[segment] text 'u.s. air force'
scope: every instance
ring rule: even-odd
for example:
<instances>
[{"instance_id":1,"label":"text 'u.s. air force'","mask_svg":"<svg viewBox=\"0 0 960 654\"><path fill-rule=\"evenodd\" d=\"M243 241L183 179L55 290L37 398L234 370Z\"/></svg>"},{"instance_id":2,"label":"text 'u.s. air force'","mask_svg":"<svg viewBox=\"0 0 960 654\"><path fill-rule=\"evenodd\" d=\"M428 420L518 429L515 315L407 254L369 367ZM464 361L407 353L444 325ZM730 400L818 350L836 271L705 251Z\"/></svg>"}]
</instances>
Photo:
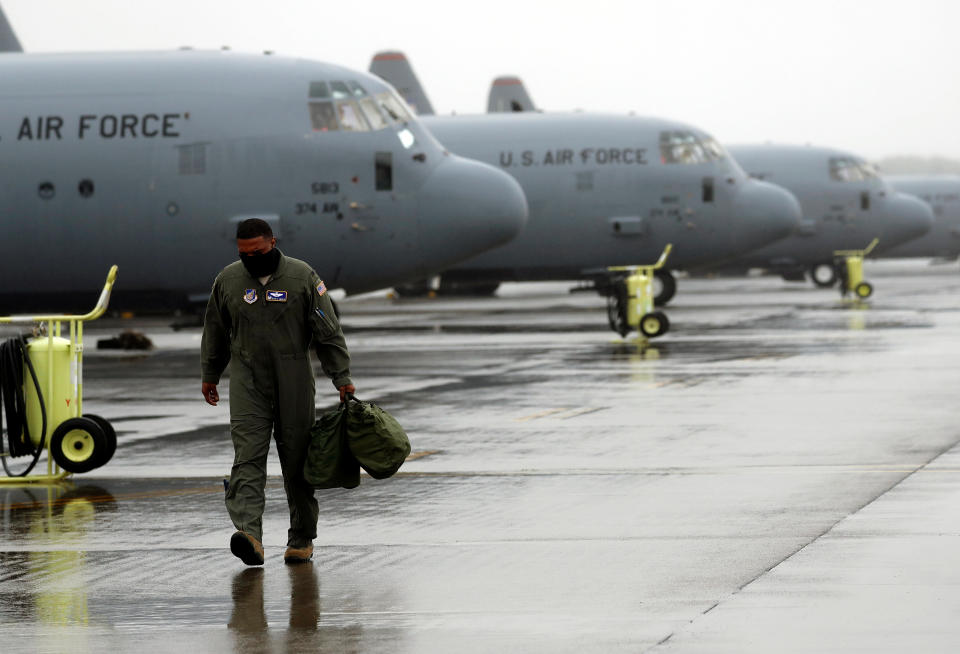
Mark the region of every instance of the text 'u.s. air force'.
<instances>
[{"instance_id":1,"label":"text 'u.s. air force'","mask_svg":"<svg viewBox=\"0 0 960 654\"><path fill-rule=\"evenodd\" d=\"M512 151L501 151L499 157L500 166L505 168L517 166L524 167L538 166L585 165L615 165L619 164L636 165L644 165L648 163L646 156L647 148L621 148L615 147L607 148L599 147L576 150L568 148L548 149L542 153L526 150L516 153Z\"/></svg>"}]
</instances>

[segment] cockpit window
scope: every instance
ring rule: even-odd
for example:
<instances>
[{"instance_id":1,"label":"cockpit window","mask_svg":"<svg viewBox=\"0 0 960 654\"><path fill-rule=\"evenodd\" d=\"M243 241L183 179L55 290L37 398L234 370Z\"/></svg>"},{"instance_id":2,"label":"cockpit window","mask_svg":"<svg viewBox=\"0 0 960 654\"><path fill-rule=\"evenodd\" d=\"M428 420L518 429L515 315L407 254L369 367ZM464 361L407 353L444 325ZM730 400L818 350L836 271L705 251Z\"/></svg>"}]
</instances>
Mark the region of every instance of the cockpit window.
<instances>
[{"instance_id":1,"label":"cockpit window","mask_svg":"<svg viewBox=\"0 0 960 654\"><path fill-rule=\"evenodd\" d=\"M720 145L710 137L698 138L694 133L680 130L660 132L660 150L662 164L699 164L724 159L726 155Z\"/></svg>"},{"instance_id":2,"label":"cockpit window","mask_svg":"<svg viewBox=\"0 0 960 654\"><path fill-rule=\"evenodd\" d=\"M378 130L388 127L390 123L381 113L377 106L376 102L371 98L364 98L359 101L360 109L373 130Z\"/></svg>"},{"instance_id":3,"label":"cockpit window","mask_svg":"<svg viewBox=\"0 0 960 654\"><path fill-rule=\"evenodd\" d=\"M721 160L726 158L726 152L718 142L713 137L701 138L701 142L705 150L713 160Z\"/></svg>"},{"instance_id":4,"label":"cockpit window","mask_svg":"<svg viewBox=\"0 0 960 654\"><path fill-rule=\"evenodd\" d=\"M341 101L336 103L340 124L343 130L348 131L369 131L369 126L361 114L357 103L353 101Z\"/></svg>"},{"instance_id":5,"label":"cockpit window","mask_svg":"<svg viewBox=\"0 0 960 654\"><path fill-rule=\"evenodd\" d=\"M402 101L397 98L391 93L385 92L377 95L376 97L380 107L389 118L396 122L408 122L410 119L410 115L406 109Z\"/></svg>"},{"instance_id":6,"label":"cockpit window","mask_svg":"<svg viewBox=\"0 0 960 654\"><path fill-rule=\"evenodd\" d=\"M829 161L829 170L830 178L836 181L845 182L853 182L874 179L879 177L876 167L862 160L850 157L832 157Z\"/></svg>"},{"instance_id":7,"label":"cockpit window","mask_svg":"<svg viewBox=\"0 0 960 654\"><path fill-rule=\"evenodd\" d=\"M347 83L354 97L359 98L368 95L364 88L354 81L348 81Z\"/></svg>"},{"instance_id":8,"label":"cockpit window","mask_svg":"<svg viewBox=\"0 0 960 654\"><path fill-rule=\"evenodd\" d=\"M334 81L330 83L330 85L332 91L332 95L335 100L351 98L353 94L345 83L341 81Z\"/></svg>"},{"instance_id":9,"label":"cockpit window","mask_svg":"<svg viewBox=\"0 0 960 654\"><path fill-rule=\"evenodd\" d=\"M309 82L310 98L329 98L334 101L312 101L308 103L312 126L315 131L364 131L384 129L395 124L403 125L413 119L407 107L396 95L388 91L371 96L360 84L354 81Z\"/></svg>"},{"instance_id":10,"label":"cockpit window","mask_svg":"<svg viewBox=\"0 0 960 654\"><path fill-rule=\"evenodd\" d=\"M315 131L334 131L338 130L338 126L335 109L331 102L309 102L309 108L312 125Z\"/></svg>"},{"instance_id":11,"label":"cockpit window","mask_svg":"<svg viewBox=\"0 0 960 654\"><path fill-rule=\"evenodd\" d=\"M327 83L322 81L310 82L309 89L309 98L329 98L330 96L329 89Z\"/></svg>"}]
</instances>

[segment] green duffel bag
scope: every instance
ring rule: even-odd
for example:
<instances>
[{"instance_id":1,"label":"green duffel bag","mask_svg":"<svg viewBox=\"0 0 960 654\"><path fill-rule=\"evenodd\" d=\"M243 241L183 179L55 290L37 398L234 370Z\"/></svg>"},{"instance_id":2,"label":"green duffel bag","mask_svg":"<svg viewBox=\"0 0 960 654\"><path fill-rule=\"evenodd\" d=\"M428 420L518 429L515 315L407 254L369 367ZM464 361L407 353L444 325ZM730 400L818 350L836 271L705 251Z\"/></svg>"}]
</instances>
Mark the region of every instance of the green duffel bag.
<instances>
[{"instance_id":1,"label":"green duffel bag","mask_svg":"<svg viewBox=\"0 0 960 654\"><path fill-rule=\"evenodd\" d=\"M356 488L360 482L360 468L348 445L346 426L348 414L345 404L341 403L338 409L326 413L317 420L311 430L311 435L303 471L306 482L316 489L343 488Z\"/></svg>"},{"instance_id":2,"label":"green duffel bag","mask_svg":"<svg viewBox=\"0 0 960 654\"><path fill-rule=\"evenodd\" d=\"M383 479L391 476L397 472L411 451L409 439L401 426L389 413L372 403L360 401L350 394L347 404L347 414L345 426L349 448L359 465L374 479Z\"/></svg>"}]
</instances>

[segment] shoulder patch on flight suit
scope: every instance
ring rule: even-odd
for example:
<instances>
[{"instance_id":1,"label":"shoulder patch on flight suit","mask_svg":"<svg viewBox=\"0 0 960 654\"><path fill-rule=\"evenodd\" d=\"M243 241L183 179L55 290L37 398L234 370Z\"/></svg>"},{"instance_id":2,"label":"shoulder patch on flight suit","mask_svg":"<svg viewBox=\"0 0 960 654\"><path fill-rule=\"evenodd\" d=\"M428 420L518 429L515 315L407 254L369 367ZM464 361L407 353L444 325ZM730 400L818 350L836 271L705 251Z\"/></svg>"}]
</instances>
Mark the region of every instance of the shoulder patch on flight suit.
<instances>
[{"instance_id":1,"label":"shoulder patch on flight suit","mask_svg":"<svg viewBox=\"0 0 960 654\"><path fill-rule=\"evenodd\" d=\"M267 290L266 299L269 302L287 302L287 291L279 290Z\"/></svg>"},{"instance_id":2,"label":"shoulder patch on flight suit","mask_svg":"<svg viewBox=\"0 0 960 654\"><path fill-rule=\"evenodd\" d=\"M248 303L248 304L252 304L256 302L258 298L256 289L245 289L243 297L244 301Z\"/></svg>"},{"instance_id":3,"label":"shoulder patch on flight suit","mask_svg":"<svg viewBox=\"0 0 960 654\"><path fill-rule=\"evenodd\" d=\"M324 295L327 289L323 281L321 280L320 280L316 288L317 291L320 296Z\"/></svg>"}]
</instances>

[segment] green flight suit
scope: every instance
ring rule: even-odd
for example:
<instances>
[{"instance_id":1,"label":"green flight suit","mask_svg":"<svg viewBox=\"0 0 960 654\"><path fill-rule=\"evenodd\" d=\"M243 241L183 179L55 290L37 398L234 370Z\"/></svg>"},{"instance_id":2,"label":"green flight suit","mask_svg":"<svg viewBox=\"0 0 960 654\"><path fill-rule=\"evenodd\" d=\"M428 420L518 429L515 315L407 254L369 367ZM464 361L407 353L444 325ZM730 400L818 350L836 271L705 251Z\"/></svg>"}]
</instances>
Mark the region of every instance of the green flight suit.
<instances>
[{"instance_id":1,"label":"green flight suit","mask_svg":"<svg viewBox=\"0 0 960 654\"><path fill-rule=\"evenodd\" d=\"M262 541L262 519L267 458L272 430L277 446L290 514L288 545L300 547L317 536L318 505L312 490L303 479L302 471L315 414L315 382L308 351L314 346L325 374L331 378L335 387L350 384L348 349L331 300L322 281L306 262L281 255L279 266L265 286L251 276L241 262L234 262L221 271L214 283L206 311L201 349L202 382L217 384L227 364L232 361L229 390L231 431L235 455L225 502L235 527Z\"/></svg>"}]
</instances>

